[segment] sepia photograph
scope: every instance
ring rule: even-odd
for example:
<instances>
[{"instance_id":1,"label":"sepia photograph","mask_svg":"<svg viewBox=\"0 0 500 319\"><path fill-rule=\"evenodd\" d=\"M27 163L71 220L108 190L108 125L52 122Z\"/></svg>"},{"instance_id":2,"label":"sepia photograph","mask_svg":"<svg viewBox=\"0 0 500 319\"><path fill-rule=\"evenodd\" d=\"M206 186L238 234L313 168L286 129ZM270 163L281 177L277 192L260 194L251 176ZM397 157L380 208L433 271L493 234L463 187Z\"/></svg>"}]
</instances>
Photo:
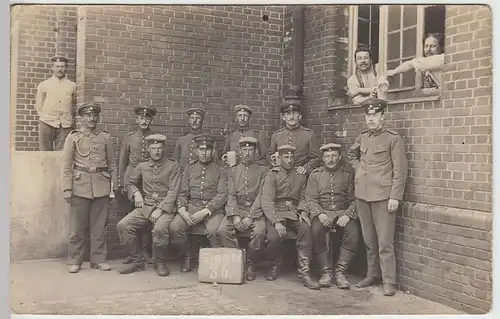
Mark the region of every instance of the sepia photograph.
<instances>
[{"instance_id":1,"label":"sepia photograph","mask_svg":"<svg viewBox=\"0 0 500 319\"><path fill-rule=\"evenodd\" d=\"M364 4L140 5L15 4L10 7L10 308L11 314L56 315L459 315L490 313L493 299L492 250L492 193L493 19L491 6L476 4L384 4L371 1Z\"/></svg>"}]
</instances>

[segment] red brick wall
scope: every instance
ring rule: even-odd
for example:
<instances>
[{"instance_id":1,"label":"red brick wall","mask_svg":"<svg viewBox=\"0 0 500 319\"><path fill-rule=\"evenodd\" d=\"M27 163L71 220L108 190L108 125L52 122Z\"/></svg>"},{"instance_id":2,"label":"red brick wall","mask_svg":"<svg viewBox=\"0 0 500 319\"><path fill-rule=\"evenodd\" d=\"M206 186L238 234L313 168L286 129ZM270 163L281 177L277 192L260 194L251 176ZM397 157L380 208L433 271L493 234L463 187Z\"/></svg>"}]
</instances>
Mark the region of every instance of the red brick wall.
<instances>
[{"instance_id":1,"label":"red brick wall","mask_svg":"<svg viewBox=\"0 0 500 319\"><path fill-rule=\"evenodd\" d=\"M42 81L51 76L52 65L49 58L57 54L65 55L70 60L67 73L69 79L75 81L76 30L76 6L53 6L17 5L12 8L12 31L18 40L12 44L18 47L13 48L17 53L12 59L17 78L15 105L15 114L14 141L15 149L21 151L29 151L38 150L38 117L34 109L37 85Z\"/></svg>"}]
</instances>

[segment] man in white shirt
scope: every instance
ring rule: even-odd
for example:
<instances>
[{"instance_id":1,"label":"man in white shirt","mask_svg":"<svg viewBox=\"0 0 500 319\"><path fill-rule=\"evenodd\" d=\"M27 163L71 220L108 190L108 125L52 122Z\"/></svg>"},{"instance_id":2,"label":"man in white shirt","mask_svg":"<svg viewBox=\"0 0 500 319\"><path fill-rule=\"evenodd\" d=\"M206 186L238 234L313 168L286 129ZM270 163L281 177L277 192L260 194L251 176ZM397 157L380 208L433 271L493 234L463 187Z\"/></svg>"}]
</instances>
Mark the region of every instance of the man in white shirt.
<instances>
[{"instance_id":1,"label":"man in white shirt","mask_svg":"<svg viewBox=\"0 0 500 319\"><path fill-rule=\"evenodd\" d=\"M377 87L378 83L377 78L377 73L373 65L371 53L369 49L364 47L360 47L355 50L354 56L356 65L356 70L354 74L348 78L347 83L348 90L347 95L351 97L354 104L357 105L361 104L362 102L371 98L373 99L377 97Z\"/></svg>"},{"instance_id":2,"label":"man in white shirt","mask_svg":"<svg viewBox=\"0 0 500 319\"><path fill-rule=\"evenodd\" d=\"M67 78L66 74L68 59L61 56L56 56L51 58L53 75L52 77L42 82L38 85L36 99L35 109L39 117L39 151L62 151L66 137L72 129L73 125L73 108L76 98L76 83Z\"/></svg>"}]
</instances>

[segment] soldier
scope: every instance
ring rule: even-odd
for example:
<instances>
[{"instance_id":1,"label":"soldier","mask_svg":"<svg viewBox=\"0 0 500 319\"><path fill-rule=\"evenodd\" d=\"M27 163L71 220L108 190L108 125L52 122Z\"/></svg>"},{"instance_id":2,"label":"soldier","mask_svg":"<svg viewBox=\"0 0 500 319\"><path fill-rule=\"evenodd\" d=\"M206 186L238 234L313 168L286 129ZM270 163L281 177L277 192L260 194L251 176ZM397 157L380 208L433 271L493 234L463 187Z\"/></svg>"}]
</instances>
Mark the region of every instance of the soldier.
<instances>
[{"instance_id":1,"label":"soldier","mask_svg":"<svg viewBox=\"0 0 500 319\"><path fill-rule=\"evenodd\" d=\"M66 139L63 152L63 185L64 197L70 208L70 232L68 249L69 265L69 273L76 273L80 270L84 253L84 244L86 228L90 227L90 262L92 268L106 271L111 269L109 265L105 263L107 252L106 229L112 184L114 192L117 185L116 166L113 146L110 134L97 128L101 106L91 101L78 106L77 112L81 117L82 128L71 132Z\"/></svg>"},{"instance_id":2,"label":"soldier","mask_svg":"<svg viewBox=\"0 0 500 319\"><path fill-rule=\"evenodd\" d=\"M159 276L168 276L170 272L167 266L165 252L169 239L169 227L175 215L174 209L180 186L180 170L178 165L175 161L164 156L165 136L160 134L154 134L146 136L150 157L149 161L139 163L130 176L127 183L127 190L129 198L134 202L136 208L116 224L121 243L125 246L132 259L132 263L119 271L122 275L145 269L145 262L138 250L136 231L146 226L151 222L153 226L153 251L156 269Z\"/></svg>"},{"instance_id":3,"label":"soldier","mask_svg":"<svg viewBox=\"0 0 500 319\"><path fill-rule=\"evenodd\" d=\"M39 117L39 151L62 151L66 138L73 126L73 108L76 98L76 83L70 80L66 76L66 72L68 64L68 59L61 56L56 56L51 59L53 76L38 85L35 105L35 109Z\"/></svg>"},{"instance_id":4,"label":"soldier","mask_svg":"<svg viewBox=\"0 0 500 319\"><path fill-rule=\"evenodd\" d=\"M310 261L312 246L312 237L310 220L307 215L305 195L307 179L306 175L301 174L294 169L295 155L296 146L290 145L282 145L278 147L281 166L268 172L263 186L261 203L264 213L268 220L267 235L268 244L267 249L268 255L272 257L270 273L265 278L271 281L277 278L282 259L282 242L288 228L295 230L297 234L297 239L296 244L298 252L298 275L304 286L310 289L319 289L319 285L311 280L309 273L310 267Z\"/></svg>"},{"instance_id":5,"label":"soldier","mask_svg":"<svg viewBox=\"0 0 500 319\"><path fill-rule=\"evenodd\" d=\"M336 228L342 232L341 248L335 271L335 282L339 289L349 289L349 283L345 276L349 264L356 252L359 238L358 226L356 222L357 216L354 194L354 172L349 163L343 161L340 151L341 145L333 143L328 143L319 148L323 155L324 166L316 169L310 175L306 191L306 199L312 223L313 244L321 272L319 283L321 287L330 287L332 280L332 270L329 258L326 240L326 233L329 229Z\"/></svg>"},{"instance_id":6,"label":"soldier","mask_svg":"<svg viewBox=\"0 0 500 319\"><path fill-rule=\"evenodd\" d=\"M226 138L223 153L225 154L229 151L234 151L239 154L240 147L239 140L244 137L252 137L256 138L259 142L258 147L258 162L262 165L266 165L267 161L267 156L266 143L264 135L259 131L249 128L250 119L253 112L249 106L243 105L236 105L235 109L236 113L236 120L238 124L238 128L229 133Z\"/></svg>"},{"instance_id":7,"label":"soldier","mask_svg":"<svg viewBox=\"0 0 500 319\"><path fill-rule=\"evenodd\" d=\"M125 187L128 180L135 167L140 163L148 161L151 158L147 146L146 137L152 134L150 127L152 121L157 112L156 108L152 106L134 106L134 112L137 116L136 121L138 125L138 129L136 131L128 133L123 140L120 152L118 170L119 187L125 192ZM152 245L152 239L151 232L146 227L142 233L137 239L137 243L142 250L144 257L148 263L153 263L152 262L149 250ZM124 263L128 263L132 262L132 258L128 258ZM133 209L133 205L131 202L130 208L126 210L129 211Z\"/></svg>"},{"instance_id":8,"label":"soldier","mask_svg":"<svg viewBox=\"0 0 500 319\"><path fill-rule=\"evenodd\" d=\"M356 286L361 288L370 286L380 280L380 267L382 272L384 295L391 296L395 294L396 268L394 249L395 217L399 205L402 200L408 172L408 165L403 140L399 134L383 127L384 111L387 102L383 100L375 99L366 101L362 104L365 109L365 118L369 129L362 132L348 151L348 157L356 172L355 195L358 212L367 253L368 268L366 278L359 282Z\"/></svg>"},{"instance_id":9,"label":"soldier","mask_svg":"<svg viewBox=\"0 0 500 319\"><path fill-rule=\"evenodd\" d=\"M320 166L321 162L317 145L317 141L315 133L311 130L300 125L299 121L302 117L301 112L301 105L299 101L292 100L283 102L281 106L281 110L282 118L285 123L285 127L282 128L274 133L271 138L271 143L269 151L270 157L277 151L277 147L281 145L295 145L296 149L295 154L295 164L297 167L297 172L300 174L305 174L309 175L312 170Z\"/></svg>"},{"instance_id":10,"label":"soldier","mask_svg":"<svg viewBox=\"0 0 500 319\"><path fill-rule=\"evenodd\" d=\"M223 220L217 231L218 237L223 247L234 248L238 248L239 244L236 236L236 232L250 232L250 241L247 252L246 271L246 279L250 281L255 280L256 276L255 269L255 264L258 254L262 252L265 239L266 221L260 206L260 193L267 171L267 167L256 163L257 159L259 144L258 140L253 137L244 137L239 140L239 148L242 161L240 164L231 168L228 174L228 198L226 206L226 216Z\"/></svg>"},{"instance_id":11,"label":"soldier","mask_svg":"<svg viewBox=\"0 0 500 319\"><path fill-rule=\"evenodd\" d=\"M198 157L198 161L186 166L182 176L181 187L177 202L178 213L175 217L170 226L171 242L179 248L183 255L183 261L181 267L181 272L187 272L191 271L191 260L190 249L186 232L192 227L198 224L203 223L205 227L205 231L212 247L220 247L216 232L224 216L224 205L226 204L228 192L227 185L227 169L219 164L213 159L215 138L207 135L199 135L194 138L194 142L197 144L196 153Z\"/></svg>"},{"instance_id":12,"label":"soldier","mask_svg":"<svg viewBox=\"0 0 500 319\"><path fill-rule=\"evenodd\" d=\"M187 110L188 117L188 121L190 126L190 132L187 134L179 138L176 142L173 154L173 159L177 161L180 166L182 172L186 166L195 162L198 160L196 152L196 144L193 140L194 136L201 134L204 119L205 111L199 108L191 108Z\"/></svg>"}]
</instances>

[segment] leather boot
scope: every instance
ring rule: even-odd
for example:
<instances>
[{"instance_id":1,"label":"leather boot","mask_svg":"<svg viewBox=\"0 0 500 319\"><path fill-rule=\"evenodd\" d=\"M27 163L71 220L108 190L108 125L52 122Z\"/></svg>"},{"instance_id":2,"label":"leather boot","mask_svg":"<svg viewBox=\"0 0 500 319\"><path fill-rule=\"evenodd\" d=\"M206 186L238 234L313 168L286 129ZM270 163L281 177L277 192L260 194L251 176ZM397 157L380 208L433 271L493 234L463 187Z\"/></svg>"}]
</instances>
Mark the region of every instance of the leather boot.
<instances>
[{"instance_id":1,"label":"leather boot","mask_svg":"<svg viewBox=\"0 0 500 319\"><path fill-rule=\"evenodd\" d=\"M252 281L256 279L256 274L253 262L251 260L247 260L246 267L246 280L248 281Z\"/></svg>"},{"instance_id":2,"label":"leather boot","mask_svg":"<svg viewBox=\"0 0 500 319\"><path fill-rule=\"evenodd\" d=\"M302 251L298 251L298 272L299 278L305 287L312 290L316 290L320 289L320 288L319 284L313 282L311 278L310 277L309 273L310 267L309 269L310 260L308 255L307 255Z\"/></svg>"},{"instance_id":3,"label":"leather boot","mask_svg":"<svg viewBox=\"0 0 500 319\"><path fill-rule=\"evenodd\" d=\"M126 243L124 247L129 256L123 264L125 264L125 266L119 268L118 271L119 274L128 274L143 270L145 270L145 263L141 253L139 252L140 248L138 244L137 238L133 238L127 243Z\"/></svg>"},{"instance_id":4,"label":"leather boot","mask_svg":"<svg viewBox=\"0 0 500 319\"><path fill-rule=\"evenodd\" d=\"M158 276L168 276L170 273L170 271L167 265L166 261L162 261L164 262L155 262L155 266Z\"/></svg>"},{"instance_id":5,"label":"leather boot","mask_svg":"<svg viewBox=\"0 0 500 319\"><path fill-rule=\"evenodd\" d=\"M366 277L355 285L358 288L364 288L380 283L380 278L370 277Z\"/></svg>"},{"instance_id":6,"label":"leather boot","mask_svg":"<svg viewBox=\"0 0 500 319\"><path fill-rule=\"evenodd\" d=\"M118 271L119 274L129 274L140 271L145 270L145 262L132 262L121 268Z\"/></svg>"},{"instance_id":7,"label":"leather boot","mask_svg":"<svg viewBox=\"0 0 500 319\"><path fill-rule=\"evenodd\" d=\"M348 263L344 261L339 261L335 270L335 279L337 287L341 289L348 289L351 287L350 286L349 282L345 276L348 267Z\"/></svg>"},{"instance_id":8,"label":"leather boot","mask_svg":"<svg viewBox=\"0 0 500 319\"><path fill-rule=\"evenodd\" d=\"M168 269L166 261L165 254L166 245L162 246L155 244L153 246L152 252L153 250L153 256L155 260L155 263L154 263L156 271L159 276L167 276L170 274L170 270Z\"/></svg>"},{"instance_id":9,"label":"leather boot","mask_svg":"<svg viewBox=\"0 0 500 319\"><path fill-rule=\"evenodd\" d=\"M181 268L181 272L185 273L190 272L192 271L191 264L191 253L189 252L185 252L183 256L183 258Z\"/></svg>"},{"instance_id":10,"label":"leather boot","mask_svg":"<svg viewBox=\"0 0 500 319\"><path fill-rule=\"evenodd\" d=\"M331 287L332 283L332 270L330 264L328 252L328 250L317 255L317 260L320 268L320 272L321 276L319 280L319 283L320 287Z\"/></svg>"},{"instance_id":11,"label":"leather boot","mask_svg":"<svg viewBox=\"0 0 500 319\"><path fill-rule=\"evenodd\" d=\"M386 296L394 296L396 292L394 285L386 283L384 283L383 288L383 295Z\"/></svg>"},{"instance_id":12,"label":"leather boot","mask_svg":"<svg viewBox=\"0 0 500 319\"><path fill-rule=\"evenodd\" d=\"M278 277L282 260L282 255L277 255L279 256L274 257L272 261L270 263L270 268L267 274L266 275L266 280L271 281L275 281Z\"/></svg>"}]
</instances>

